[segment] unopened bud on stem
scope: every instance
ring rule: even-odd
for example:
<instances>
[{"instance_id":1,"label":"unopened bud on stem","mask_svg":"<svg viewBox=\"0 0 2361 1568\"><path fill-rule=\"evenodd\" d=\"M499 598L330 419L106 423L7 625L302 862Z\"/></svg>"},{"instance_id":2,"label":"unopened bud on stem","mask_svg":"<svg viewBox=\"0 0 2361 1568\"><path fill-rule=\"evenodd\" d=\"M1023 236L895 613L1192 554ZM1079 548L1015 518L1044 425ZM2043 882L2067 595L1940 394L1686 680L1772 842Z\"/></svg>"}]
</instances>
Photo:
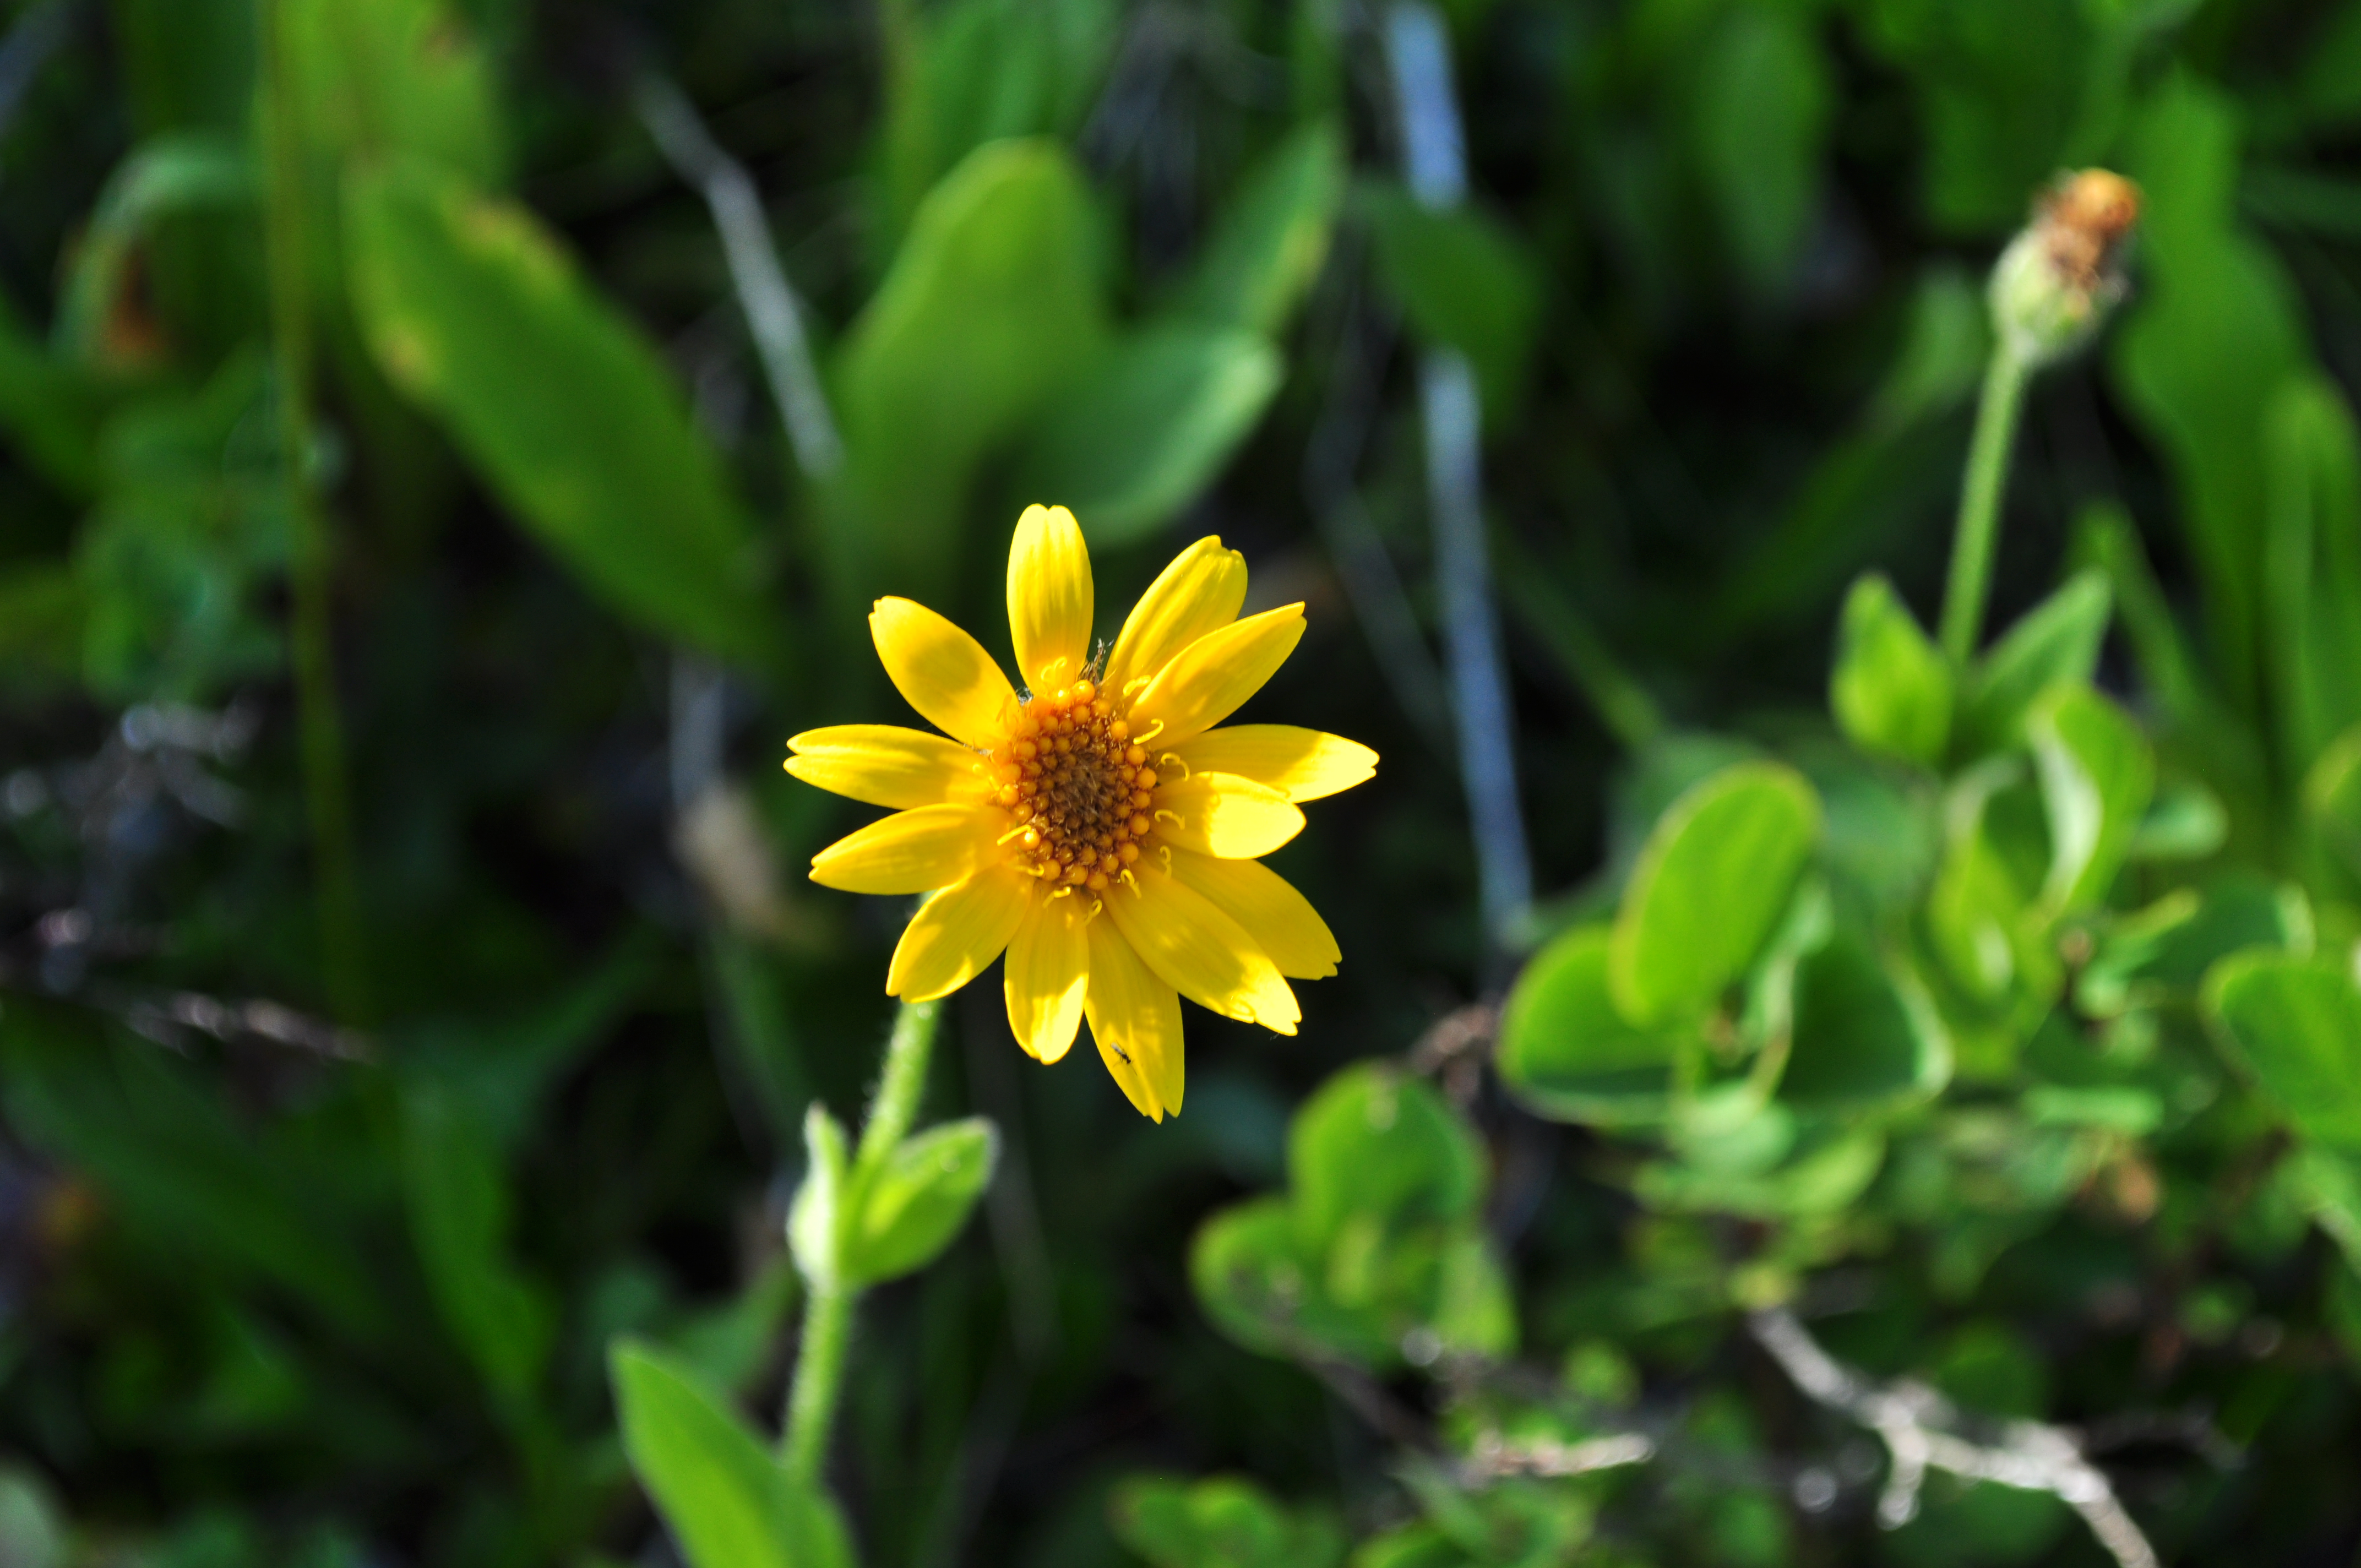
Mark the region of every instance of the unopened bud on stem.
<instances>
[{"instance_id":1,"label":"unopened bud on stem","mask_svg":"<svg viewBox=\"0 0 2361 1568\"><path fill-rule=\"evenodd\" d=\"M2129 181L2104 170L2087 170L2061 176L2037 202L2033 221L2012 241L1996 264L1991 279L1990 300L1995 325L2008 350L2028 367L2048 363L2075 350L2088 341L2125 291L2122 257L2140 211L2140 192Z\"/></svg>"}]
</instances>

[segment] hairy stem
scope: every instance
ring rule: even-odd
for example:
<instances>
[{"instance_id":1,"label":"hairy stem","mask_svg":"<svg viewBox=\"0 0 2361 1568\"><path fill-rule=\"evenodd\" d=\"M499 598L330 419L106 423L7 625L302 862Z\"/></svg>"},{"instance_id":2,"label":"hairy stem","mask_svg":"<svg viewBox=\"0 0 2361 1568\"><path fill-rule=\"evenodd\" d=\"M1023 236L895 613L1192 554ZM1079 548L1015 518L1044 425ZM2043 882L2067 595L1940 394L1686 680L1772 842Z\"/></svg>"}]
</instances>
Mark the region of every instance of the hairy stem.
<instances>
[{"instance_id":1,"label":"hairy stem","mask_svg":"<svg viewBox=\"0 0 2361 1568\"><path fill-rule=\"evenodd\" d=\"M833 1277L810 1279L794 1377L789 1391L780 1464L792 1481L817 1486L840 1392L857 1291ZM840 1213L858 1213L869 1181L910 1130L920 1106L940 1014L939 1001L905 1004L899 1009L886 1047L885 1058L840 1200Z\"/></svg>"},{"instance_id":2,"label":"hairy stem","mask_svg":"<svg viewBox=\"0 0 2361 1568\"><path fill-rule=\"evenodd\" d=\"M275 0L257 0L260 76L259 119L267 170L266 248L280 439L291 528L291 656L298 700L301 765L311 836L323 964L334 1008L347 1024L365 1021L368 1006L359 893L353 850L341 720L335 692L332 619L333 551L308 463L313 445L309 379L312 356L303 156L283 58L280 7Z\"/></svg>"},{"instance_id":3,"label":"hairy stem","mask_svg":"<svg viewBox=\"0 0 2361 1568\"><path fill-rule=\"evenodd\" d=\"M2024 355L2010 345L2006 334L1996 334L1982 388L1962 490L1940 628L1942 646L1956 666L1964 666L1974 655L1981 634L1998 543L2000 509L2030 366Z\"/></svg>"}]
</instances>

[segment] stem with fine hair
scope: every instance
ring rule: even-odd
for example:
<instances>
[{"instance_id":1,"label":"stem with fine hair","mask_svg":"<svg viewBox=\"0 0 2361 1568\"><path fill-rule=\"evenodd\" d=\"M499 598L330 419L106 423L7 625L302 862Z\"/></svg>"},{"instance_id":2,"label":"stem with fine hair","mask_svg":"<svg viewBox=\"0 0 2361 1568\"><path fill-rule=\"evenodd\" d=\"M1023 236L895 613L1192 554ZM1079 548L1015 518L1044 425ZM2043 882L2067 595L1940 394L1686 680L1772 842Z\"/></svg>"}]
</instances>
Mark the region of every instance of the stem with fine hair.
<instances>
[{"instance_id":1,"label":"stem with fine hair","mask_svg":"<svg viewBox=\"0 0 2361 1568\"><path fill-rule=\"evenodd\" d=\"M364 1021L368 1008L360 904L352 840L341 721L335 693L332 625L333 550L308 463L313 447L309 381L312 356L303 152L285 65L280 7L276 0L258 0L260 129L266 170L266 253L279 433L291 528L291 659L298 699L301 765L311 835L324 969L335 1009L347 1024Z\"/></svg>"},{"instance_id":2,"label":"stem with fine hair","mask_svg":"<svg viewBox=\"0 0 2361 1568\"><path fill-rule=\"evenodd\" d=\"M850 1339L851 1309L859 1292L831 1271L828 1277L810 1279L794 1375L788 1395L780 1464L789 1477L800 1485L817 1486L840 1389ZM897 1013L856 1153L839 1198L839 1215L858 1213L869 1182L909 1131L920 1107L940 1013L939 1001L903 1004Z\"/></svg>"},{"instance_id":3,"label":"stem with fine hair","mask_svg":"<svg viewBox=\"0 0 2361 1568\"><path fill-rule=\"evenodd\" d=\"M1964 667L1974 655L1981 635L1998 541L2000 512L2025 388L2033 368L2027 355L2004 332L1996 334L1981 394L1976 422L1965 474L1940 626L1941 646L1956 666Z\"/></svg>"}]
</instances>

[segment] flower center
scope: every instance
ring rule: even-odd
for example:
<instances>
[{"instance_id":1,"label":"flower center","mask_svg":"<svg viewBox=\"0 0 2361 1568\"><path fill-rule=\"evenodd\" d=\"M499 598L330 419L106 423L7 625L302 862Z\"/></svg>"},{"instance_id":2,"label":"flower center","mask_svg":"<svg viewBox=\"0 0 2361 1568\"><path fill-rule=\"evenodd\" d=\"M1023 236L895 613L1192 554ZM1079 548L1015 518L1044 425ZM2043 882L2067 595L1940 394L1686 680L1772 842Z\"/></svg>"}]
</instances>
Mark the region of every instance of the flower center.
<instances>
[{"instance_id":1,"label":"flower center","mask_svg":"<svg viewBox=\"0 0 2361 1568\"><path fill-rule=\"evenodd\" d=\"M1115 703L1087 678L1049 693L1034 693L1023 705L1007 740L989 753L999 805L1009 811L1016 825L1009 840L1020 867L1049 883L1102 892L1141 855L1141 841L1152 828L1157 775L1145 748L1134 741Z\"/></svg>"}]
</instances>

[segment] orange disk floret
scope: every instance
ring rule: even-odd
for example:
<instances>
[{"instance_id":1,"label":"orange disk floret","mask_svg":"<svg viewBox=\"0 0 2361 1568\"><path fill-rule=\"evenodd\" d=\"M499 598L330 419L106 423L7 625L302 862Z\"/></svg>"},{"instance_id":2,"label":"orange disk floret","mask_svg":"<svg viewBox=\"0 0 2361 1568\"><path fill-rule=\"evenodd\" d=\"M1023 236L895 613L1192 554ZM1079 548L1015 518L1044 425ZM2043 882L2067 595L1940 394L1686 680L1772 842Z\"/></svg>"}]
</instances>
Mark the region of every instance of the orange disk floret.
<instances>
[{"instance_id":1,"label":"orange disk floret","mask_svg":"<svg viewBox=\"0 0 2361 1568\"><path fill-rule=\"evenodd\" d=\"M1157 775L1111 699L1086 677L1048 693L1036 693L1023 702L1005 747L992 752L993 776L1001 785L994 797L1022 829L1007 840L1019 866L1049 883L1102 894L1123 869L1137 862L1150 825Z\"/></svg>"}]
</instances>

